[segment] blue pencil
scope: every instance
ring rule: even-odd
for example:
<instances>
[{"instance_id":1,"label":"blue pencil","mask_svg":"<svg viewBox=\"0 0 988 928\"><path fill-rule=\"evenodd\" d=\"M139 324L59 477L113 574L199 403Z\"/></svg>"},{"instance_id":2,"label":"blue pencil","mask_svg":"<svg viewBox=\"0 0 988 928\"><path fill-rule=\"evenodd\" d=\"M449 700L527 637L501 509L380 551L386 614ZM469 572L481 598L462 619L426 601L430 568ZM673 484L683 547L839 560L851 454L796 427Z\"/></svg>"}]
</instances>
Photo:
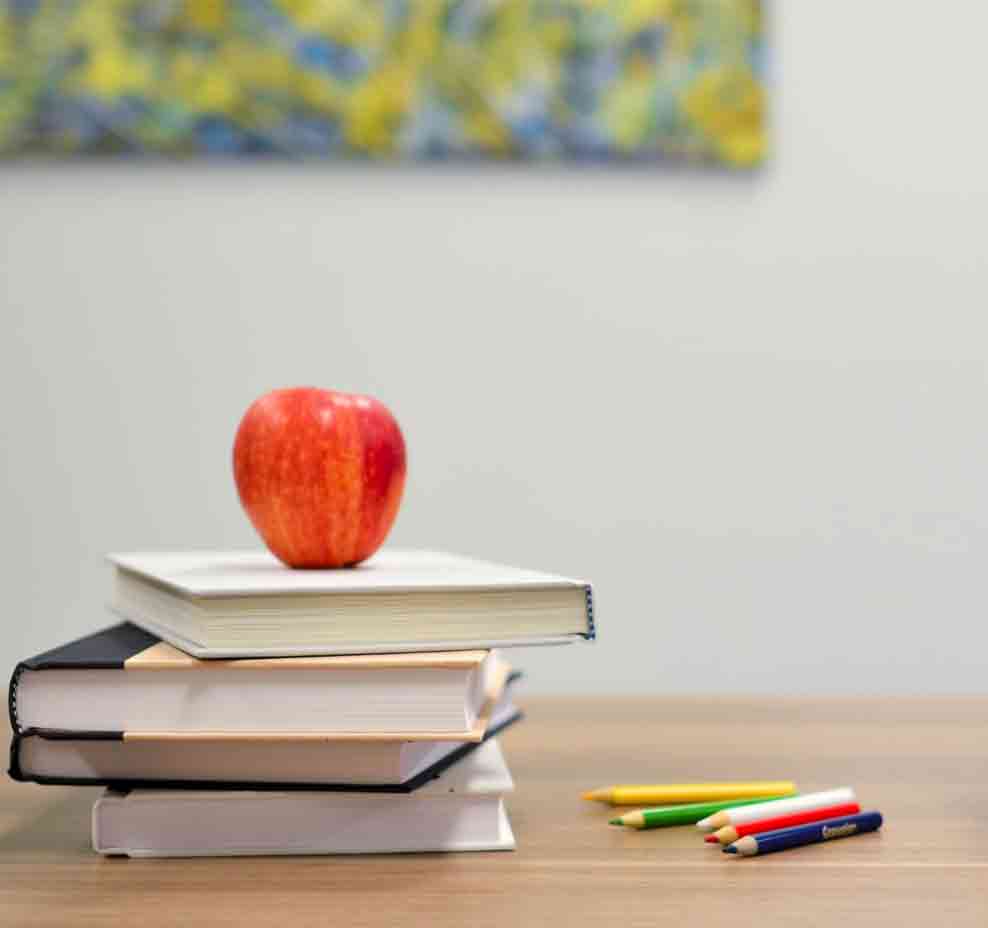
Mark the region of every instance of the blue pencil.
<instances>
[{"instance_id":1,"label":"blue pencil","mask_svg":"<svg viewBox=\"0 0 988 928\"><path fill-rule=\"evenodd\" d=\"M872 811L823 820L807 824L743 837L722 849L726 853L737 854L741 856L754 856L873 831L881 827L883 820L881 812Z\"/></svg>"}]
</instances>

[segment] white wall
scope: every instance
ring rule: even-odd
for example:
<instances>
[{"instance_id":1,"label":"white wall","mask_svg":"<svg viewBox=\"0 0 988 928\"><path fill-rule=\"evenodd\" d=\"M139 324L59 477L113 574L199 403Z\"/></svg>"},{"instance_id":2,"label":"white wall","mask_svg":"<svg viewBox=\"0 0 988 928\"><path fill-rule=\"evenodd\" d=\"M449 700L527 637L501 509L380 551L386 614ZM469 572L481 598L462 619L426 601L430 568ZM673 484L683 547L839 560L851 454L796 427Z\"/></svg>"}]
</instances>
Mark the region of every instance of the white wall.
<instances>
[{"instance_id":1,"label":"white wall","mask_svg":"<svg viewBox=\"0 0 988 928\"><path fill-rule=\"evenodd\" d=\"M648 171L412 170L273 165L215 167L88 165L0 168L0 366L4 436L0 468L0 537L4 603L2 665L105 623L103 552L138 547L251 545L255 540L234 495L228 457L238 417L255 396L272 386L311 383L373 393L393 407L410 441L411 481L393 541L444 547L593 578L599 590L600 643L526 655L532 690L985 691L988 420L985 212L988 206L983 51L988 9L960 2L940 6L842 2L777 4L776 164L759 179Z\"/></svg>"}]
</instances>

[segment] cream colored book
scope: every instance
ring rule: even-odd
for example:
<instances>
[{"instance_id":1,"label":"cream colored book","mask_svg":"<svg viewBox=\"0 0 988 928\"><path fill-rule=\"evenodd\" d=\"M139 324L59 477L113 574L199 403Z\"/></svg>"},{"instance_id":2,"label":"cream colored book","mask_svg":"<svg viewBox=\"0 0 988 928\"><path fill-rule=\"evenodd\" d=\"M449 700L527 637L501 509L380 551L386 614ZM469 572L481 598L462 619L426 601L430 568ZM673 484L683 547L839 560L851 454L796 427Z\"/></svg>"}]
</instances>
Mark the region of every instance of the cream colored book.
<instances>
[{"instance_id":1,"label":"cream colored book","mask_svg":"<svg viewBox=\"0 0 988 928\"><path fill-rule=\"evenodd\" d=\"M111 607L116 613L198 658L221 658L451 650L566 643L595 637L592 589L589 582L432 551L385 549L357 567L334 570L299 570L287 568L267 552L181 552L117 554L108 556L115 572Z\"/></svg>"}]
</instances>

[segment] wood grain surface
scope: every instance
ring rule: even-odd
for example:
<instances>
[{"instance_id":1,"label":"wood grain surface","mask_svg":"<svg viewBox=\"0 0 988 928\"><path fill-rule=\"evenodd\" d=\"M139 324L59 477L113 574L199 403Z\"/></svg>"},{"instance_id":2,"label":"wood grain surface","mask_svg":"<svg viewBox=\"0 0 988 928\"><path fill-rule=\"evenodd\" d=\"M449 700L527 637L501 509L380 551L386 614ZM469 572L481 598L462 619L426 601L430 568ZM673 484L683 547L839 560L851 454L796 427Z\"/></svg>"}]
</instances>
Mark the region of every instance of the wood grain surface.
<instances>
[{"instance_id":1,"label":"wood grain surface","mask_svg":"<svg viewBox=\"0 0 988 928\"><path fill-rule=\"evenodd\" d=\"M528 721L505 734L502 742L518 788L508 804L519 847L515 853L439 855L139 861L99 858L89 848L89 812L96 789L42 787L5 781L0 787L0 925L208 925L461 926L703 925L988 926L988 720L988 699L870 699L794 700L684 699L527 700ZM804 791L853 784L864 808L879 808L887 819L880 833L748 860L732 859L702 842L693 828L634 832L606 825L610 809L578 799L580 790L619 782L729 779L794 778Z\"/></svg>"}]
</instances>

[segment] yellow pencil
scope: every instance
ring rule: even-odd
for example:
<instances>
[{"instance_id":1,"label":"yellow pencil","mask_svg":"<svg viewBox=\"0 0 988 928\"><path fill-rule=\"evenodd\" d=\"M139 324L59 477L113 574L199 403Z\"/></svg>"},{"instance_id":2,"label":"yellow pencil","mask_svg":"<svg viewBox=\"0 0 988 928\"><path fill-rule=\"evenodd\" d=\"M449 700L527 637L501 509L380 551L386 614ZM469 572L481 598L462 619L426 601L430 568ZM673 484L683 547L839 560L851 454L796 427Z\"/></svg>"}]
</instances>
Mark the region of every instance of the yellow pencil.
<instances>
[{"instance_id":1,"label":"yellow pencil","mask_svg":"<svg viewBox=\"0 0 988 928\"><path fill-rule=\"evenodd\" d=\"M592 790L582 794L584 799L607 802L613 805L654 805L713 801L789 795L796 792L796 785L790 781L755 781L747 782L644 785L620 785Z\"/></svg>"}]
</instances>

